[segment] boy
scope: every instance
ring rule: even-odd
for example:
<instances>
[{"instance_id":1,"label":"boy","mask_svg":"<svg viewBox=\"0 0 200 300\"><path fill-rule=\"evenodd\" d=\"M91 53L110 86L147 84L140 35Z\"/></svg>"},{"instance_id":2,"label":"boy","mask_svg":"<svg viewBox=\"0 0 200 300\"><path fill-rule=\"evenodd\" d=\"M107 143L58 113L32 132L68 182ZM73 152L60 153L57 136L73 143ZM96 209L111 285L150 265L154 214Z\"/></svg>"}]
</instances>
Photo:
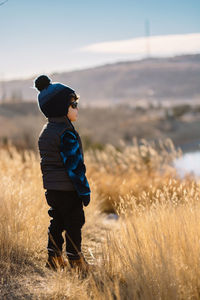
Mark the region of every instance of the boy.
<instances>
[{"instance_id":1,"label":"boy","mask_svg":"<svg viewBox=\"0 0 200 300\"><path fill-rule=\"evenodd\" d=\"M46 266L53 269L62 268L66 265L66 261L62 257L62 248L64 240L61 232L65 231L66 248L66 252L69 263L72 268L77 268L81 271L88 271L88 265L81 252L81 229L85 222L83 206L87 206L90 201L90 188L85 173L86 171L81 140L79 135L72 123L77 120L78 114L78 97L73 89L59 83L51 83L51 81L46 75L42 75L35 79L35 87L39 90L38 101L39 106L44 115L48 118L48 122L44 127L40 134L38 143L41 160L41 168L43 179L43 185L46 190L45 194L47 202L50 207L48 213L51 218L50 225L48 229L48 260Z\"/></svg>"}]
</instances>

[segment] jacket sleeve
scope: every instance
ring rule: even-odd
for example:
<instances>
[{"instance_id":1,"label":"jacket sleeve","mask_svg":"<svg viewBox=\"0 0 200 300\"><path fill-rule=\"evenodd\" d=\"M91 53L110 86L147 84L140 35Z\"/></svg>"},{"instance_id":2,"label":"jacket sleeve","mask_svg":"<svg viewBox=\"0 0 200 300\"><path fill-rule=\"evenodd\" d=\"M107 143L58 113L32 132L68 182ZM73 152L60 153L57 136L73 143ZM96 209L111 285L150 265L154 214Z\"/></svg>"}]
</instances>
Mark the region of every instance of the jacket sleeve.
<instances>
[{"instance_id":1,"label":"jacket sleeve","mask_svg":"<svg viewBox=\"0 0 200 300\"><path fill-rule=\"evenodd\" d=\"M68 130L62 134L61 139L60 153L66 170L79 196L82 200L84 205L86 206L89 204L90 200L90 193L91 193L88 181L87 180L85 173L86 173L86 169L80 149L78 140L76 136L72 131Z\"/></svg>"}]
</instances>

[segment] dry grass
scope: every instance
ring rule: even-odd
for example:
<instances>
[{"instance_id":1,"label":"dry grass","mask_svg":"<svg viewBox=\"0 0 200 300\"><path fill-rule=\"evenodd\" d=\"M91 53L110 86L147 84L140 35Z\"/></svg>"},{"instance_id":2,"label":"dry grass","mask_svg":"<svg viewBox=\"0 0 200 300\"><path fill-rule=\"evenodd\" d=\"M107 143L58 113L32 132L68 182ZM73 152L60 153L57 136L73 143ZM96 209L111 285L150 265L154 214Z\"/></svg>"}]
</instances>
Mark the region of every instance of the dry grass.
<instances>
[{"instance_id":1,"label":"dry grass","mask_svg":"<svg viewBox=\"0 0 200 300\"><path fill-rule=\"evenodd\" d=\"M122 204L122 198L126 197L126 205L133 203L133 199L139 205L148 206L157 201L158 193L164 193L164 189L168 191L168 193L173 193L173 188L177 183L171 184L172 178L176 178L176 172L172 165L173 160L181 155L181 151L175 149L173 143L168 139L164 142L159 142L156 146L154 142L151 144L142 139L139 144L134 138L132 146L126 146L122 141L121 146L118 150L111 145L107 145L105 151L91 150L88 153L87 159L89 167L88 174L94 181L98 188L99 197L105 201L101 202L101 208L105 211L114 212L120 208L118 206ZM127 199L131 197L131 203ZM176 182L180 182L177 177ZM168 194L164 199L168 198Z\"/></svg>"},{"instance_id":2,"label":"dry grass","mask_svg":"<svg viewBox=\"0 0 200 300\"><path fill-rule=\"evenodd\" d=\"M96 266L95 270L84 280L78 279L77 274L68 271L53 273L45 269L47 228L49 222L42 184L38 157L33 152L25 152L21 155L12 147L0 150L1 193L0 198L0 286L2 299L116 299L200 299L200 259L199 252L200 230L199 216L200 212L200 186L188 177L181 181L177 176L171 164L173 159L181 154L174 149L170 140L158 146L148 144L144 141L139 145L134 141L133 145L128 147L122 144L118 151L109 144L104 151L90 151L85 156L89 181L92 189L92 200L90 206L85 209L87 222L83 230L83 251L88 260ZM109 220L106 215L107 211L118 212L119 220Z\"/></svg>"}]
</instances>

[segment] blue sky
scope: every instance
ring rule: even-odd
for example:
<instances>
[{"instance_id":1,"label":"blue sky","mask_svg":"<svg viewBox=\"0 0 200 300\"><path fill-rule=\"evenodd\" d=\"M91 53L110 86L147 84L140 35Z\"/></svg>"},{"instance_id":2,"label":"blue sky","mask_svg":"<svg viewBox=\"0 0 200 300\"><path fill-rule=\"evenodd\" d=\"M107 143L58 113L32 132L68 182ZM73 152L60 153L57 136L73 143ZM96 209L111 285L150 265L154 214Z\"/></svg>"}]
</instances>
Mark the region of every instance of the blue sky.
<instances>
[{"instance_id":1,"label":"blue sky","mask_svg":"<svg viewBox=\"0 0 200 300\"><path fill-rule=\"evenodd\" d=\"M149 19L150 27L150 32L152 36L161 36L178 34L183 35L191 33L200 33L200 0L184 0L180 1L174 0L163 1L149 0L103 0L99 1L91 0L37 0L33 1L21 0L8 0L4 5L0 6L0 32L1 40L0 73L0 79L21 78L37 75L43 72L49 73L83 68L124 59L133 59L137 57L134 53L124 54L126 53L113 54L100 51L83 51L82 49L91 45L96 44L113 41L120 41L143 37L145 34L145 20Z\"/></svg>"}]
</instances>

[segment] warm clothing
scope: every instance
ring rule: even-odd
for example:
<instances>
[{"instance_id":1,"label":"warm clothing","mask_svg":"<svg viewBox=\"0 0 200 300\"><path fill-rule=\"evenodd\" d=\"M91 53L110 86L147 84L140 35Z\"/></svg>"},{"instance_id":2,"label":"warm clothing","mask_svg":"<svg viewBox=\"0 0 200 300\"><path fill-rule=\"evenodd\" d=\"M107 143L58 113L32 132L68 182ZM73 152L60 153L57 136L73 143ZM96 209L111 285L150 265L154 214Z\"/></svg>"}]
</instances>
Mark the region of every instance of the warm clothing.
<instances>
[{"instance_id":1,"label":"warm clothing","mask_svg":"<svg viewBox=\"0 0 200 300\"><path fill-rule=\"evenodd\" d=\"M50 84L47 88L42 90L39 95L38 98L39 107L46 117L56 117L63 116L63 114L67 115L69 104L70 106L70 99L69 95L74 93L74 91L65 85L59 84L53 83L55 84Z\"/></svg>"},{"instance_id":2,"label":"warm clothing","mask_svg":"<svg viewBox=\"0 0 200 300\"><path fill-rule=\"evenodd\" d=\"M83 153L81 139L71 122L67 117L59 117L57 118L49 118L40 135L38 143L41 159L41 167L43 178L43 185L45 189L52 190L70 191L75 190L83 202L85 206L89 204L90 198L90 188L85 174L86 170Z\"/></svg>"},{"instance_id":3,"label":"warm clothing","mask_svg":"<svg viewBox=\"0 0 200 300\"><path fill-rule=\"evenodd\" d=\"M51 81L47 76L43 75L40 75L35 81L35 86L39 89L40 93L38 95L38 103L39 107L43 113L47 118L50 117L60 117L66 115L67 115L68 110L71 100L72 96L75 100L79 98L78 97L75 92L74 90L67 86L59 83L51 83Z\"/></svg>"},{"instance_id":4,"label":"warm clothing","mask_svg":"<svg viewBox=\"0 0 200 300\"><path fill-rule=\"evenodd\" d=\"M85 218L84 213L82 202L78 195L76 191L61 191L47 190L45 194L48 205L51 207L48 212L51 218L48 234L48 243L47 247L49 256L60 256L62 252L62 248L64 241L62 233L65 229L66 247L66 253L69 259L71 260L80 258L79 254L81 253L81 229L85 222Z\"/></svg>"},{"instance_id":5,"label":"warm clothing","mask_svg":"<svg viewBox=\"0 0 200 300\"><path fill-rule=\"evenodd\" d=\"M48 120L40 134L38 143L41 160L41 168L43 180L43 185L46 190L45 194L48 205L51 207L48 212L51 219L48 234L48 264L58 258L62 259L62 248L64 240L61 232L65 231L66 253L70 262L78 261L82 258L81 251L81 229L85 222L85 217L83 207L83 203L86 207L90 201L90 188L86 176L86 168L84 162L84 158L81 139L67 115L70 104L73 109L77 109L74 103L78 98L74 90L60 83L51 83L51 80L45 75L41 75L35 81L35 87L39 90L38 101L39 107Z\"/></svg>"}]
</instances>

